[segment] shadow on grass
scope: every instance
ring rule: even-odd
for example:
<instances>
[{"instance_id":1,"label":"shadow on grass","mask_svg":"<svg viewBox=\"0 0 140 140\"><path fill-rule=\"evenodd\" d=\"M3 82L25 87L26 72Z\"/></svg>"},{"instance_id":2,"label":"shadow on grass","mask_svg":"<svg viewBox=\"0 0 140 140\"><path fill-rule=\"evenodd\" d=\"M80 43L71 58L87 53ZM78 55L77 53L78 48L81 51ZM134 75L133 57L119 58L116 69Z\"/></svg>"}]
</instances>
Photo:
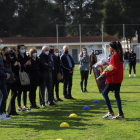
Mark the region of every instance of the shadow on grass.
<instances>
[{"instance_id":1,"label":"shadow on grass","mask_svg":"<svg viewBox=\"0 0 140 140\"><path fill-rule=\"evenodd\" d=\"M80 100L75 100L61 103L55 106L49 106L46 108L41 109L37 110L34 110L30 112L22 113L18 117L11 119L8 123L8 121L3 122L5 123L1 123L1 128L31 128L37 130L35 131L46 130L56 130L71 129L86 130L88 126L96 125L100 127L102 127L103 124L97 123L99 124L90 124L89 121L93 119L95 115L102 114L106 113L107 109L106 105L104 100L100 100L100 103L93 103L93 100L82 100L78 99ZM64 128L60 127L60 124L63 122L67 122L70 126L69 128ZM79 116L76 118L69 118L69 116L71 113L75 113ZM83 110L84 105L85 106L89 106L90 108L90 110ZM117 101L115 100L111 100L111 104L113 104Z\"/></svg>"},{"instance_id":2,"label":"shadow on grass","mask_svg":"<svg viewBox=\"0 0 140 140\"><path fill-rule=\"evenodd\" d=\"M119 92L122 93L140 93L140 92Z\"/></svg>"},{"instance_id":3,"label":"shadow on grass","mask_svg":"<svg viewBox=\"0 0 140 140\"><path fill-rule=\"evenodd\" d=\"M140 85L120 85L123 86L140 86Z\"/></svg>"},{"instance_id":4,"label":"shadow on grass","mask_svg":"<svg viewBox=\"0 0 140 140\"><path fill-rule=\"evenodd\" d=\"M125 118L126 121L140 121L140 118Z\"/></svg>"}]
</instances>

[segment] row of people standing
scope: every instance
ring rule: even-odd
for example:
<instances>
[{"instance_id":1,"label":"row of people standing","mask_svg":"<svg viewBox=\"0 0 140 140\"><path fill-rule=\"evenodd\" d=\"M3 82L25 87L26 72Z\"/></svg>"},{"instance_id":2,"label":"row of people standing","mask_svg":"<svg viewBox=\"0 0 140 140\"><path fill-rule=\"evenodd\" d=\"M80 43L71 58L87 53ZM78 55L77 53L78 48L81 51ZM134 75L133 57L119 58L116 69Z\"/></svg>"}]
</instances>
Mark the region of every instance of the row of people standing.
<instances>
[{"instance_id":1,"label":"row of people standing","mask_svg":"<svg viewBox=\"0 0 140 140\"><path fill-rule=\"evenodd\" d=\"M15 104L15 100L17 96L18 108L18 112L24 111L28 111L32 110L30 108L31 108L38 109L39 107L36 103L36 95L37 87L39 87L39 98L41 107L45 107L45 104L51 105L55 105L55 101L62 101L59 97L59 84L60 80L58 82L58 72L61 76L62 75L60 79L62 82L62 77L63 75L63 93L65 100L75 99L72 96L71 92L72 86L72 79L74 68L74 62L72 58L69 54L69 50L68 46L64 46L63 49L64 53L61 57L61 60L59 54L59 50L57 49L54 50L53 46L47 47L49 46L44 46L42 47L42 51L38 59L37 54L37 50L33 48L29 50L29 56L26 55L25 45L18 45L16 50L12 50L6 47L0 48L2 49L2 53L0 53L0 88L2 92L2 96L0 100L0 120L3 119L8 119L9 115L19 115L16 111ZM30 79L30 84L26 85L22 85L20 79L19 71L22 72L26 72ZM8 109L8 114L6 114L6 102L10 91L11 89L11 98ZM30 107L29 109L27 106L27 93L29 90L29 97L30 103ZM22 109L21 102L21 96L23 92L23 107ZM56 95L56 99L54 97L54 88L55 86ZM46 100L45 97L45 90L46 92Z\"/></svg>"}]
</instances>

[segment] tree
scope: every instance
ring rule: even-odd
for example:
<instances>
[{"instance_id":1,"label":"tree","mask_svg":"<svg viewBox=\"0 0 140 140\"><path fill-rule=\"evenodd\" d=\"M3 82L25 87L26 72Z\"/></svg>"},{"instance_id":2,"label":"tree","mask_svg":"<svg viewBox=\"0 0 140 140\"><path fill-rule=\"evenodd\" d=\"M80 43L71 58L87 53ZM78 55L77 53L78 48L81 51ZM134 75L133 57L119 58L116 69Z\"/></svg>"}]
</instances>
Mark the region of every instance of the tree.
<instances>
[{"instance_id":1,"label":"tree","mask_svg":"<svg viewBox=\"0 0 140 140\"><path fill-rule=\"evenodd\" d=\"M4 1L0 1L0 14L1 16L0 21L0 25L1 29L0 30L0 36L5 37L7 37L18 36L18 35L26 37L43 36L43 37L48 36L56 36L56 25L59 20L59 14L61 13L59 9L55 7L55 4L51 3L50 3L46 0L10 0L12 1L6 0L2 0Z\"/></svg>"},{"instance_id":2,"label":"tree","mask_svg":"<svg viewBox=\"0 0 140 140\"><path fill-rule=\"evenodd\" d=\"M138 33L138 41L140 44L140 25L133 25L135 24L139 24L140 22L140 17L139 12L140 14L140 7L139 9L140 5L140 1L136 0L130 1L124 0L120 0L122 1L122 5L124 10L123 13L124 18L125 16L125 22L123 23L127 24L131 24L132 25L127 25L126 28L126 32L128 32L128 35L130 36L130 40L133 36L134 38Z\"/></svg>"},{"instance_id":3,"label":"tree","mask_svg":"<svg viewBox=\"0 0 140 140\"><path fill-rule=\"evenodd\" d=\"M17 17L16 19L15 13L17 8L17 4L15 0L2 0L4 1L0 1L0 25L1 29L0 27L0 37L10 37L14 35L15 33L16 27L17 25L18 24L17 21ZM15 23L16 23L17 23L16 25Z\"/></svg>"},{"instance_id":4,"label":"tree","mask_svg":"<svg viewBox=\"0 0 140 140\"><path fill-rule=\"evenodd\" d=\"M139 5L140 7L140 2L136 0L132 1L124 0L106 0L105 7L105 13L104 24L112 24L112 26L109 26L105 25L105 32L110 35L115 35L119 38L121 39L123 36L123 24L127 24L125 26L125 35L126 39L131 41L132 37L134 37L136 36L136 32L140 33L140 26L136 26L132 24L139 24L140 22L140 17L138 13L140 12ZM139 38L140 40L140 35ZM118 25L119 24L121 25Z\"/></svg>"},{"instance_id":5,"label":"tree","mask_svg":"<svg viewBox=\"0 0 140 140\"><path fill-rule=\"evenodd\" d=\"M67 30L72 36L78 36L79 34L79 28L78 28L75 26L72 25L77 25L82 24L82 36L100 35L101 35L101 30L100 32L101 26L98 26L99 23L101 25L102 20L103 16L102 12L100 11L104 8L103 3L104 0L74 0L69 2L69 12L71 15L71 21ZM89 26L86 26L87 25Z\"/></svg>"},{"instance_id":6,"label":"tree","mask_svg":"<svg viewBox=\"0 0 140 140\"><path fill-rule=\"evenodd\" d=\"M62 25L58 27L59 31L58 34L59 32L59 37L63 37L61 36L65 37L66 35L66 25L68 25L70 21L71 17L71 15L69 13L69 7L70 9L69 4L71 0L54 0L55 2L54 7L55 11L54 15L55 14L56 17L57 15L56 22L58 25Z\"/></svg>"},{"instance_id":7,"label":"tree","mask_svg":"<svg viewBox=\"0 0 140 140\"><path fill-rule=\"evenodd\" d=\"M121 4L121 0L107 0L105 4L105 11L104 26L104 32L108 34L109 35L114 35L112 36L116 35L118 38L122 38L123 34L123 25L124 20L122 15L123 9ZM121 23L122 25L120 25Z\"/></svg>"},{"instance_id":8,"label":"tree","mask_svg":"<svg viewBox=\"0 0 140 140\"><path fill-rule=\"evenodd\" d=\"M48 1L42 0L30 0L22 1L24 0L19 0L18 14L18 18L20 22L19 31L20 31L19 34L21 34L23 36L31 36L41 37L50 36L56 36L55 18L54 16L53 18L53 8L52 3L51 5Z\"/></svg>"}]
</instances>

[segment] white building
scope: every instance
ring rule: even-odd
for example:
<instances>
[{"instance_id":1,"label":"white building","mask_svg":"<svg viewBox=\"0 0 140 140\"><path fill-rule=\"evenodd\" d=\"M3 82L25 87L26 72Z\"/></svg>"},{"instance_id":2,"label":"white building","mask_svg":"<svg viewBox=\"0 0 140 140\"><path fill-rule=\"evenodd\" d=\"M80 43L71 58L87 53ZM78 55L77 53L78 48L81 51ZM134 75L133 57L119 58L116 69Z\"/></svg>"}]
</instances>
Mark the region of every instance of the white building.
<instances>
[{"instance_id":1,"label":"white building","mask_svg":"<svg viewBox=\"0 0 140 140\"><path fill-rule=\"evenodd\" d=\"M62 50L64 45L68 45L69 47L69 51L73 58L75 62L78 62L78 56L80 52L81 48L86 47L88 51L88 54L90 54L93 49L96 55L101 54L103 50L102 46L107 46L107 52L108 50L108 46L111 41L120 41L117 37L113 36L104 36L102 41L102 37L100 36L92 36L90 37L81 37L81 44L79 37L59 37L58 39L55 37L19 37L5 38L1 38L3 41L4 46L9 47L14 47L14 48L19 44L24 44L26 48L26 51L28 51L33 47L37 49L39 55L41 52L42 45L43 46L45 45L50 46L50 45L55 47L53 48L58 48L61 52Z\"/></svg>"}]
</instances>

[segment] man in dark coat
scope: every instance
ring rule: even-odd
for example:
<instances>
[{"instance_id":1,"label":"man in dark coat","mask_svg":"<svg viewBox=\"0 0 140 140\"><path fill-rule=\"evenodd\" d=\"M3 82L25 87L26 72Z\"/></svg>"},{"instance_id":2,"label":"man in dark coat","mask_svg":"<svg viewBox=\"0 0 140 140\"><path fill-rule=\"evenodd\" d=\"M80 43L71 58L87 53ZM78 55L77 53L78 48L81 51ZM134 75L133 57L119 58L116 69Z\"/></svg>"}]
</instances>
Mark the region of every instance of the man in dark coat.
<instances>
[{"instance_id":1,"label":"man in dark coat","mask_svg":"<svg viewBox=\"0 0 140 140\"><path fill-rule=\"evenodd\" d=\"M57 102L56 101L54 98L54 85L56 84L57 80L57 72L58 74L57 69L58 69L57 66L57 59L55 55L54 54L54 47L53 46L49 46L49 50L50 48L49 53L49 57L50 57L53 64L52 71L52 91L53 95L52 93L53 97L53 102Z\"/></svg>"},{"instance_id":2,"label":"man in dark coat","mask_svg":"<svg viewBox=\"0 0 140 140\"><path fill-rule=\"evenodd\" d=\"M7 73L7 71L4 66L3 61L3 56L1 50L2 49L4 48L0 48L0 86L1 92L0 107L0 120L8 120L8 118L3 114L7 112L4 112L4 110L6 106L6 102L8 95L6 85L5 79L9 79L10 75L10 74Z\"/></svg>"},{"instance_id":3,"label":"man in dark coat","mask_svg":"<svg viewBox=\"0 0 140 140\"><path fill-rule=\"evenodd\" d=\"M71 94L72 82L73 73L75 64L74 63L73 59L69 53L69 49L68 46L63 46L63 50L64 54L62 55L60 59L61 61L62 70L63 80L63 93L65 100L74 99Z\"/></svg>"},{"instance_id":4,"label":"man in dark coat","mask_svg":"<svg viewBox=\"0 0 140 140\"><path fill-rule=\"evenodd\" d=\"M42 84L40 86L39 91L40 105L43 107L45 107L45 88L47 88L46 93L46 103L49 105L55 105L54 101L53 103L52 88L52 70L54 66L53 67L53 63L49 55L49 50L50 50L48 46L43 46L42 48L42 52L39 57L40 57L40 61L42 65L41 64L40 71L41 72L43 79Z\"/></svg>"}]
</instances>

